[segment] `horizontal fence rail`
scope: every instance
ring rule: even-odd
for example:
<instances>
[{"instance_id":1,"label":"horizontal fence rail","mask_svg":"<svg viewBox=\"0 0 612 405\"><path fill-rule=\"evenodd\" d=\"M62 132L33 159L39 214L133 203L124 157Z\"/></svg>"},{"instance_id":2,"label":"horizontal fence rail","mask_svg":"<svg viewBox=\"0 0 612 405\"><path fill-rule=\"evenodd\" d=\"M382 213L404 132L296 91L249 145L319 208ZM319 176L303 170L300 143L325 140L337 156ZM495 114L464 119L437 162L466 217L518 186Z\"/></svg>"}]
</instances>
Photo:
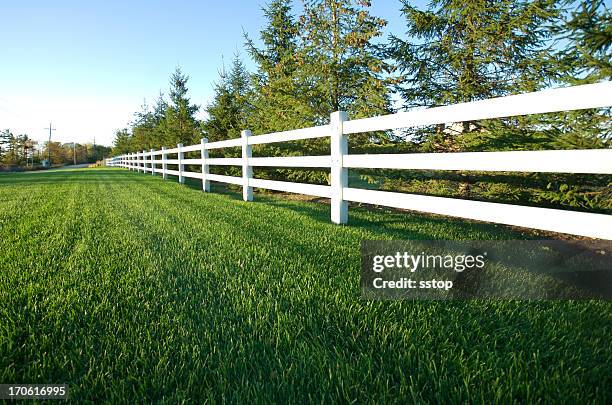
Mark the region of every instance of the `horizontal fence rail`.
<instances>
[{"instance_id":1,"label":"horizontal fence rail","mask_svg":"<svg viewBox=\"0 0 612 405\"><path fill-rule=\"evenodd\" d=\"M612 106L612 81L593 84L555 89L369 118L349 120L344 112L331 113L330 124L313 127L253 136L249 130L242 131L240 138L213 142L202 139L199 144L184 146L179 144L176 148L135 152L107 159L107 165L155 175L160 174L165 180L168 175L176 176L182 184L185 178L201 179L203 191L210 191L210 181L242 186L244 201L253 200L253 188L258 188L302 194L331 199L331 221L342 225L348 221L348 202L371 204L469 219L604 239L612 239L612 215L590 213L535 207L353 188L348 187L348 169L448 170L463 170L493 172L519 172L612 174L612 149L434 153L382 154L348 154L348 135L358 133L446 123L605 107ZM324 156L252 157L252 145L256 145L326 137L330 139L331 154ZM330 170L330 186L259 179L253 177L253 167L322 168ZM240 166L242 171L242 177L210 174L210 166ZM208 151L222 148L241 148L241 156L233 158L209 158ZM199 158L184 158L187 152L199 152ZM185 166L199 166L200 172L187 171Z\"/></svg>"}]
</instances>

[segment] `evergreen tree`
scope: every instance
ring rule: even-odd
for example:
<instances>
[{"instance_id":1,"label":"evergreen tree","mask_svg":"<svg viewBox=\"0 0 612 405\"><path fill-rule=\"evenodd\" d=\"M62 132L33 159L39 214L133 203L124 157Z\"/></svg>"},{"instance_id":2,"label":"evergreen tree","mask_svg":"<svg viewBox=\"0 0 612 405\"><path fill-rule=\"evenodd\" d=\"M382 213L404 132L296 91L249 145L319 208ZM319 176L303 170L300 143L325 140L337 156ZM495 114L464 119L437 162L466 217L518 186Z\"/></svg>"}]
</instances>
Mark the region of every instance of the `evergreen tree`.
<instances>
[{"instance_id":1,"label":"evergreen tree","mask_svg":"<svg viewBox=\"0 0 612 405\"><path fill-rule=\"evenodd\" d=\"M174 139L174 134L168 139L167 135L166 114L168 110L168 106L161 91L155 104L152 109L145 101L142 106L140 111L134 114L134 120L130 123L132 133L131 142L132 147L136 150L148 150L152 148L159 149L167 144L173 145Z\"/></svg>"},{"instance_id":2,"label":"evergreen tree","mask_svg":"<svg viewBox=\"0 0 612 405\"><path fill-rule=\"evenodd\" d=\"M112 152L115 155L119 155L133 152L139 148L132 149L131 135L127 128L123 129L117 130L115 134L115 138L114 140Z\"/></svg>"},{"instance_id":3,"label":"evergreen tree","mask_svg":"<svg viewBox=\"0 0 612 405\"><path fill-rule=\"evenodd\" d=\"M250 83L250 76L243 63L239 54L236 54L234 58L228 79L229 84L233 97L236 113L236 128L240 130L248 128L248 123L250 119L251 108L250 98L252 94Z\"/></svg>"},{"instance_id":4,"label":"evergreen tree","mask_svg":"<svg viewBox=\"0 0 612 405\"><path fill-rule=\"evenodd\" d=\"M300 18L300 30L303 42L298 57L300 81L308 86L307 99L318 120L323 123L328 121L330 112L341 110L347 111L352 119L387 113L391 110L386 84L382 76L386 66L384 60L380 57L379 50L373 41L381 35L381 30L386 24L385 20L369 15L370 0L306 0L304 4L304 14Z\"/></svg>"},{"instance_id":5,"label":"evergreen tree","mask_svg":"<svg viewBox=\"0 0 612 405\"><path fill-rule=\"evenodd\" d=\"M131 141L132 147L139 151L148 150L155 144L154 134L155 126L153 120L153 116L148 105L145 101L141 107L141 111L134 114L134 119L131 124L132 128L132 134Z\"/></svg>"},{"instance_id":6,"label":"evergreen tree","mask_svg":"<svg viewBox=\"0 0 612 405\"><path fill-rule=\"evenodd\" d=\"M169 92L170 102L167 107L164 121L165 127L165 138L166 144L171 145L180 143L187 144L191 144L196 142L200 139L201 135L199 128L199 124L195 116L200 107L196 105L192 105L188 96L188 91L187 84L189 77L181 72L180 67L177 67L170 80L170 90Z\"/></svg>"},{"instance_id":7,"label":"evergreen tree","mask_svg":"<svg viewBox=\"0 0 612 405\"><path fill-rule=\"evenodd\" d=\"M152 137L153 139L153 143L152 147L156 149L161 149L162 146L165 146L166 122L166 113L168 109L168 104L164 98L164 93L160 91L159 95L155 103L151 116L153 131Z\"/></svg>"},{"instance_id":8,"label":"evergreen tree","mask_svg":"<svg viewBox=\"0 0 612 405\"><path fill-rule=\"evenodd\" d=\"M590 0L581 2L569 15L564 24L559 26L556 31L568 42L568 46L559 51L562 64L562 70L566 73L565 80L575 84L589 83L612 78L612 14L603 0Z\"/></svg>"},{"instance_id":9,"label":"evergreen tree","mask_svg":"<svg viewBox=\"0 0 612 405\"><path fill-rule=\"evenodd\" d=\"M561 10L559 0L503 0L485 1L433 0L426 11L419 10L407 0L403 0L402 13L406 19L408 40L403 40L395 36L391 37L388 55L394 59L401 76L401 85L398 89L406 103L406 107L446 105L483 99L521 92L534 91L546 86L555 75L554 67L547 51L552 37L548 26L559 18Z\"/></svg>"},{"instance_id":10,"label":"evergreen tree","mask_svg":"<svg viewBox=\"0 0 612 405\"><path fill-rule=\"evenodd\" d=\"M562 81L570 85L591 83L612 79L612 15L604 2L600 0L594 1L581 1L575 8L568 13L564 23L556 27L555 32L559 34L566 45L558 51L559 61L559 70L562 74ZM612 121L610 117L610 108L572 111L556 114L550 131L554 146L565 149L573 149L610 147L612 138Z\"/></svg>"},{"instance_id":11,"label":"evergreen tree","mask_svg":"<svg viewBox=\"0 0 612 405\"><path fill-rule=\"evenodd\" d=\"M485 1L433 0L427 10L420 10L403 0L402 14L406 17L408 41L392 36L387 55L394 59L399 76L397 89L407 107L446 105L538 90L548 85L557 78L554 58L550 49L554 38L549 26L558 23L562 10L562 0L499 0ZM418 139L428 138L427 147L433 150L528 148L530 143L538 143L548 138L545 134L529 137L527 129L530 122L529 118L515 118L489 123L467 122L447 128L442 125L437 127L437 136L429 137L431 129L416 133Z\"/></svg>"},{"instance_id":12,"label":"evergreen tree","mask_svg":"<svg viewBox=\"0 0 612 405\"><path fill-rule=\"evenodd\" d=\"M248 73L238 55L235 56L229 75L226 73L224 66L220 72L220 77L217 83L215 83L213 100L207 107L208 117L202 125L210 142L215 141L239 137L241 130L248 129L248 126L250 106L248 100L250 92L249 77Z\"/></svg>"},{"instance_id":13,"label":"evergreen tree","mask_svg":"<svg viewBox=\"0 0 612 405\"><path fill-rule=\"evenodd\" d=\"M309 110L310 103L305 102L302 83L296 80L297 64L296 55L298 51L299 35L299 25L292 14L291 0L274 0L262 10L268 23L260 32L260 38L263 44L262 48L258 49L252 40L246 36L246 47L249 54L257 65L257 71L253 75L253 91L252 112L249 124L250 129L257 133L266 133L294 129L311 125L314 121L313 112Z\"/></svg>"}]
</instances>

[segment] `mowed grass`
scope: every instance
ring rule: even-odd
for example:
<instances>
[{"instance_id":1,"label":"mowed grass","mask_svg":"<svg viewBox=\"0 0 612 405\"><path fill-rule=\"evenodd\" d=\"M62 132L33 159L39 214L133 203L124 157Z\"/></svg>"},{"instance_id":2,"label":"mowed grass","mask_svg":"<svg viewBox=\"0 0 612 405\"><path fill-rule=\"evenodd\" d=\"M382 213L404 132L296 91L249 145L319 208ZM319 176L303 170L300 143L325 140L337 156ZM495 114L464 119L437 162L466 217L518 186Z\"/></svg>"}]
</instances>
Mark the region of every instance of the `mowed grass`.
<instances>
[{"instance_id":1,"label":"mowed grass","mask_svg":"<svg viewBox=\"0 0 612 405\"><path fill-rule=\"evenodd\" d=\"M350 208L350 226L330 225L328 205L257 195L255 202L245 203L232 194L210 194L172 181L118 169L85 170L0 175L0 383L69 383L72 400L130 403L152 400L163 402L341 402L364 403L448 402L525 403L610 403L612 399L612 304L604 301L365 301L360 299L360 241L366 239L502 239L520 236L502 227L402 213Z\"/></svg>"}]
</instances>

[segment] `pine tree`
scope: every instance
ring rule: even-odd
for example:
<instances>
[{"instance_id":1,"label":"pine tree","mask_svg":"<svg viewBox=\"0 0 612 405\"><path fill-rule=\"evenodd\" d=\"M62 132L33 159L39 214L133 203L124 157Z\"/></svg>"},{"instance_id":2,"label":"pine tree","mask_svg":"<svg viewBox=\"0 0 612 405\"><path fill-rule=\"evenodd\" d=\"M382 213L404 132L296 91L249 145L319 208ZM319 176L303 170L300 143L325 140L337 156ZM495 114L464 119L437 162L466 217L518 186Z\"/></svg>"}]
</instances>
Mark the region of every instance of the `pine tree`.
<instances>
[{"instance_id":1,"label":"pine tree","mask_svg":"<svg viewBox=\"0 0 612 405\"><path fill-rule=\"evenodd\" d=\"M558 22L562 11L561 0L506 0L484 1L434 0L426 11L420 10L403 0L402 14L406 17L408 41L392 36L387 55L395 61L399 84L396 89L403 99L405 108L446 105L538 90L548 85L556 79L555 59L550 50L554 38L549 26ZM418 139L428 138L427 148L435 150L444 150L524 147L535 138L525 139L529 119L518 118L494 123L464 122L460 125L446 128L442 124L436 128L437 136L429 137L431 129L416 133ZM547 137L536 137L536 144Z\"/></svg>"},{"instance_id":2,"label":"pine tree","mask_svg":"<svg viewBox=\"0 0 612 405\"><path fill-rule=\"evenodd\" d=\"M113 145L112 153L115 155L119 155L132 152L139 149L139 148L132 149L132 142L131 135L128 129L124 128L116 131L114 140Z\"/></svg>"},{"instance_id":3,"label":"pine tree","mask_svg":"<svg viewBox=\"0 0 612 405\"><path fill-rule=\"evenodd\" d=\"M483 99L520 92L534 91L546 86L555 75L553 71L554 66L546 53L552 35L547 25L558 20L561 10L558 0L541 0L535 1L513 0L478 1L467 2L459 0L435 0L430 3L430 8L424 11L416 9L408 0L403 0L402 12L406 19L409 41L392 36L388 55L393 57L401 74L401 85L398 89L406 103L406 107L446 105Z\"/></svg>"},{"instance_id":4,"label":"pine tree","mask_svg":"<svg viewBox=\"0 0 612 405\"><path fill-rule=\"evenodd\" d=\"M557 26L555 32L560 35L566 45L558 51L559 71L563 73L561 80L570 85L591 83L612 79L612 14L603 0L591 1L581 1L576 7L568 12L564 23ZM566 112L554 115L556 119L550 131L553 146L565 149L599 148L612 146L612 124L610 118L610 108L601 108Z\"/></svg>"},{"instance_id":5,"label":"pine tree","mask_svg":"<svg viewBox=\"0 0 612 405\"><path fill-rule=\"evenodd\" d=\"M240 137L241 130L248 129L249 114L250 108L248 98L250 93L249 76L239 56L236 54L229 74L226 73L224 67L220 72L220 77L214 88L214 94L212 102L208 105L206 109L208 117L202 125L210 142L215 141Z\"/></svg>"},{"instance_id":6,"label":"pine tree","mask_svg":"<svg viewBox=\"0 0 612 405\"><path fill-rule=\"evenodd\" d=\"M167 138L166 114L169 108L161 91L155 104L152 109L145 101L141 107L141 111L134 114L134 120L130 123L131 129L131 145L134 150L148 150L152 148L159 149L167 144L172 145L175 139L173 134Z\"/></svg>"},{"instance_id":7,"label":"pine tree","mask_svg":"<svg viewBox=\"0 0 612 405\"><path fill-rule=\"evenodd\" d=\"M382 76L386 66L384 61L380 56L378 48L373 41L380 36L386 21L369 14L370 0L306 0L304 6L304 13L300 18L300 30L303 42L298 57L300 80L308 85L307 99L317 118L323 123L328 121L330 113L339 110L347 111L352 119L387 113L390 111L390 103L385 81Z\"/></svg>"},{"instance_id":8,"label":"pine tree","mask_svg":"<svg viewBox=\"0 0 612 405\"><path fill-rule=\"evenodd\" d=\"M559 51L562 64L562 70L566 73L565 80L571 83L590 83L602 80L610 80L612 76L612 14L603 0L591 0L580 2L576 9L570 12L564 24L559 26L557 30L567 42L568 46Z\"/></svg>"},{"instance_id":9,"label":"pine tree","mask_svg":"<svg viewBox=\"0 0 612 405\"><path fill-rule=\"evenodd\" d=\"M181 72L180 67L177 67L170 80L170 88L169 92L170 102L166 110L165 122L165 140L167 145L173 145L178 143L189 144L197 142L201 136L200 127L195 115L200 107L196 105L192 105L188 96L188 91L187 84L189 77Z\"/></svg>"},{"instance_id":10,"label":"pine tree","mask_svg":"<svg viewBox=\"0 0 612 405\"><path fill-rule=\"evenodd\" d=\"M141 111L134 113L134 119L131 124L132 130L131 144L133 148L138 151L149 150L154 143L153 135L154 129L154 125L149 105L145 101L141 107Z\"/></svg>"},{"instance_id":11,"label":"pine tree","mask_svg":"<svg viewBox=\"0 0 612 405\"><path fill-rule=\"evenodd\" d=\"M253 75L253 89L252 112L248 127L256 133L266 133L294 129L311 125L314 121L313 114L309 109L310 103L305 102L302 85L296 78L296 73L298 68L296 55L298 51L299 35L299 26L292 14L291 0L274 0L262 10L268 23L260 32L260 38L263 44L262 48L258 49L250 38L246 36L246 47L249 54L257 66L257 70Z\"/></svg>"}]
</instances>

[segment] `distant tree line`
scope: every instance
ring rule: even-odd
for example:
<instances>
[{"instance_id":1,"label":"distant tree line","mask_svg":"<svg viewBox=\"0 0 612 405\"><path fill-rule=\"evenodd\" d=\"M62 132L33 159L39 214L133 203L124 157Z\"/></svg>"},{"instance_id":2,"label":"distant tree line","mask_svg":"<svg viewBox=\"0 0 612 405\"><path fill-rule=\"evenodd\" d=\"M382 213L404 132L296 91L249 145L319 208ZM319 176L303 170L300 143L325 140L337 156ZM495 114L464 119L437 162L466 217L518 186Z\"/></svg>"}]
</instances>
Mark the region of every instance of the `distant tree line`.
<instances>
[{"instance_id":1,"label":"distant tree line","mask_svg":"<svg viewBox=\"0 0 612 405\"><path fill-rule=\"evenodd\" d=\"M214 98L203 108L206 118L198 121L196 114L202 107L193 104L188 95L188 77L178 67L171 77L168 98L162 92L152 106L144 105L127 128L116 132L114 154L198 142L203 136L213 141L238 137L241 129L251 129L255 135L328 123L331 111L346 110L351 119L379 115L417 107L431 107L539 90L547 87L591 83L611 78L612 17L603 0L578 1L558 0L490 0L484 1L432 0L426 9L419 9L406 0L398 3L405 22L404 31L384 38L382 32L387 22L371 14L369 0L305 0L300 10L294 10L290 0L273 0L262 9L267 23L259 33L261 48L245 33L245 50L255 63L255 72L248 72L238 54L227 71L224 66L214 87ZM576 112L458 123L350 136L351 152L464 151L586 148L611 147L610 109L595 109ZM610 179L588 180L551 175L525 174L507 178L490 178L486 184L478 184L474 177L452 173L436 177L428 173L391 171L374 173L363 169L359 179L381 187L439 195L455 195L475 198L507 200L600 209L612 209L609 197L593 190ZM329 149L329 140L318 139L256 147L254 153L268 156L325 154ZM328 181L325 171L290 169L259 170L258 176L321 183ZM239 151L229 150L219 153L225 156L237 155ZM231 168L214 168L231 172ZM589 184L572 184L584 180ZM521 189L517 184L528 184Z\"/></svg>"},{"instance_id":2,"label":"distant tree line","mask_svg":"<svg viewBox=\"0 0 612 405\"><path fill-rule=\"evenodd\" d=\"M48 160L50 151L51 161L52 165L58 165L71 164L76 160L77 164L86 163L92 163L110 155L111 148L101 145L53 142L40 145L26 134L16 135L12 133L8 128L0 132L0 166L7 167L36 167L41 165L44 160Z\"/></svg>"}]
</instances>

